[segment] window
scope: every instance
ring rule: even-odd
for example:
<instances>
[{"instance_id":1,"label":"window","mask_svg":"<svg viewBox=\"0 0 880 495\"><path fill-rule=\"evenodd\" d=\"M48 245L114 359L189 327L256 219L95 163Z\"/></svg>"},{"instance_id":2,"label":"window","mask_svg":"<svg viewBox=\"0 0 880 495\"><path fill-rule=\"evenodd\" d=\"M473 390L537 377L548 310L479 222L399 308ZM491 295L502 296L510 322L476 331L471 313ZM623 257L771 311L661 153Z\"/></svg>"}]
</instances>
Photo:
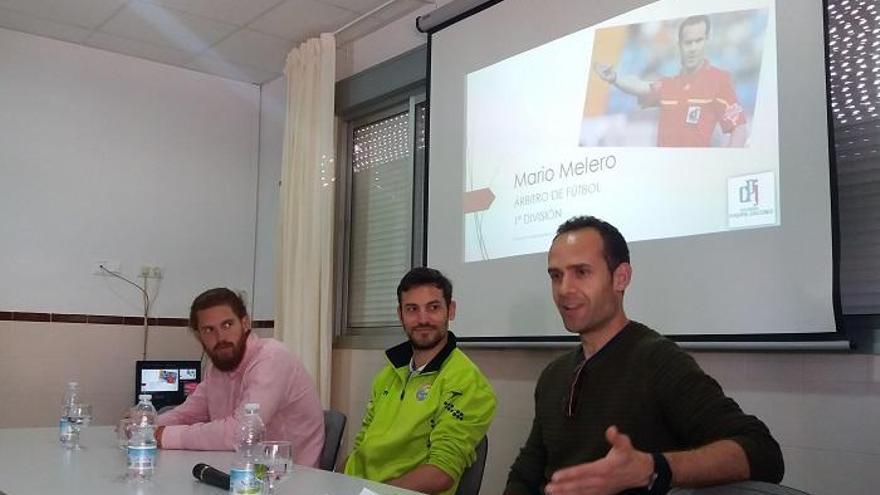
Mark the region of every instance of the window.
<instances>
[{"instance_id":1,"label":"window","mask_svg":"<svg viewBox=\"0 0 880 495\"><path fill-rule=\"evenodd\" d=\"M347 185L348 196L343 279L343 296L342 327L347 335L365 335L398 332L396 288L401 276L415 264L420 264L423 257L423 187L413 184L424 184L424 127L426 110L423 96L416 96L396 105L349 122L347 128L348 154Z\"/></svg>"},{"instance_id":2,"label":"window","mask_svg":"<svg viewBox=\"0 0 880 495\"><path fill-rule=\"evenodd\" d=\"M840 282L843 313L850 315L880 315L880 208L880 98L880 58L878 54L880 14L871 0L859 0L850 2L828 1L828 11L831 111L834 119L840 236Z\"/></svg>"}]
</instances>

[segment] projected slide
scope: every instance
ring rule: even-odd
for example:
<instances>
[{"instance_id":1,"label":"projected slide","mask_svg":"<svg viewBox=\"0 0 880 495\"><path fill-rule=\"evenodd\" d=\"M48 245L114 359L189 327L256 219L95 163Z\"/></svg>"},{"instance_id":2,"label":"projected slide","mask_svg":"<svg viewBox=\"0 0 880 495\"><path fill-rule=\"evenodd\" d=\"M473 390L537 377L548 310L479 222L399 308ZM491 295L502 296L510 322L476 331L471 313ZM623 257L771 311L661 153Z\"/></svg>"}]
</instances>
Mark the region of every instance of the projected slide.
<instances>
[{"instance_id":1,"label":"projected slide","mask_svg":"<svg viewBox=\"0 0 880 495\"><path fill-rule=\"evenodd\" d=\"M466 75L465 170L463 189L464 261L481 261L546 251L557 226L569 217L586 214L598 216L618 226L630 241L670 238L780 225L778 110L775 14L773 0L700 2L698 11L670 1L658 2L511 57Z\"/></svg>"}]
</instances>

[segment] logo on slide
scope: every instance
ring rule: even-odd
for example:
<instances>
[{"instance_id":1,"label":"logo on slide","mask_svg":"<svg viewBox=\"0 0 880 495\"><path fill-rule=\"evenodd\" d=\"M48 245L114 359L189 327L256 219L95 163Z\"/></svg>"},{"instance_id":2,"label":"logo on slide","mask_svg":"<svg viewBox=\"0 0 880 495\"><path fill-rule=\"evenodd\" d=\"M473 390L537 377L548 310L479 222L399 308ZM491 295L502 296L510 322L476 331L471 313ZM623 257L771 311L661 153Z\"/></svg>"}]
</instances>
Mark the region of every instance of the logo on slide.
<instances>
[{"instance_id":1,"label":"logo on slide","mask_svg":"<svg viewBox=\"0 0 880 495\"><path fill-rule=\"evenodd\" d=\"M772 171L728 178L728 223L730 228L751 227L765 225L772 225L777 223L777 216L775 175Z\"/></svg>"},{"instance_id":2,"label":"logo on slide","mask_svg":"<svg viewBox=\"0 0 880 495\"><path fill-rule=\"evenodd\" d=\"M740 204L752 204L752 206L758 206L759 202L759 181L756 179L747 179L744 185L739 187L739 200Z\"/></svg>"}]
</instances>

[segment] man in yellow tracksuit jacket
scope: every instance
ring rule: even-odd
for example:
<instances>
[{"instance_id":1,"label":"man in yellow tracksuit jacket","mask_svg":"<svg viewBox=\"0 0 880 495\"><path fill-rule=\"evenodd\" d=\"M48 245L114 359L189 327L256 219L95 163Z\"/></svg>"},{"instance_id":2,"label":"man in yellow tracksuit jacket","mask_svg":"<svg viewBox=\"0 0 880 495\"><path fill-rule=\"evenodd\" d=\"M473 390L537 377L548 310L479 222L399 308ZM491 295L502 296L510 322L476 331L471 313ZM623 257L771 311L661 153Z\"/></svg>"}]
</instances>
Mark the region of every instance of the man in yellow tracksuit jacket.
<instances>
[{"instance_id":1,"label":"man in yellow tracksuit jacket","mask_svg":"<svg viewBox=\"0 0 880 495\"><path fill-rule=\"evenodd\" d=\"M451 298L451 283L438 271L422 267L413 269L402 279L398 289L398 314L409 341L386 350L388 363L374 379L370 398L361 428L345 466L346 474L386 483L424 493L450 495L454 493L462 473L475 459L474 449L488 429L495 411L496 399L489 382L476 366L456 345L456 338L448 329L448 323L455 317L455 303Z\"/></svg>"}]
</instances>

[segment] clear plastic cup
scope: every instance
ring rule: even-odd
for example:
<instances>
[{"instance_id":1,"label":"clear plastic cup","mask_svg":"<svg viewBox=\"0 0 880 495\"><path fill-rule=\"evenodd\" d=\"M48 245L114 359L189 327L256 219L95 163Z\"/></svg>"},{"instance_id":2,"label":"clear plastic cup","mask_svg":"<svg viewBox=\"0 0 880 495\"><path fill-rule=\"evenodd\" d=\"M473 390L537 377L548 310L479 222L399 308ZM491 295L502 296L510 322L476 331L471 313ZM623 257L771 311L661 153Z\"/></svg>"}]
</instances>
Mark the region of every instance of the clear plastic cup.
<instances>
[{"instance_id":1,"label":"clear plastic cup","mask_svg":"<svg viewBox=\"0 0 880 495\"><path fill-rule=\"evenodd\" d=\"M260 444L262 451L261 461L266 468L265 478L265 482L263 486L263 495L274 495L278 484L285 480L288 476L290 471L293 467L293 449L290 441L265 441Z\"/></svg>"},{"instance_id":2,"label":"clear plastic cup","mask_svg":"<svg viewBox=\"0 0 880 495\"><path fill-rule=\"evenodd\" d=\"M118 443L118 447L123 450L126 450L131 436L131 429L133 425L133 421L130 417L126 417L119 420L116 429Z\"/></svg>"}]
</instances>

